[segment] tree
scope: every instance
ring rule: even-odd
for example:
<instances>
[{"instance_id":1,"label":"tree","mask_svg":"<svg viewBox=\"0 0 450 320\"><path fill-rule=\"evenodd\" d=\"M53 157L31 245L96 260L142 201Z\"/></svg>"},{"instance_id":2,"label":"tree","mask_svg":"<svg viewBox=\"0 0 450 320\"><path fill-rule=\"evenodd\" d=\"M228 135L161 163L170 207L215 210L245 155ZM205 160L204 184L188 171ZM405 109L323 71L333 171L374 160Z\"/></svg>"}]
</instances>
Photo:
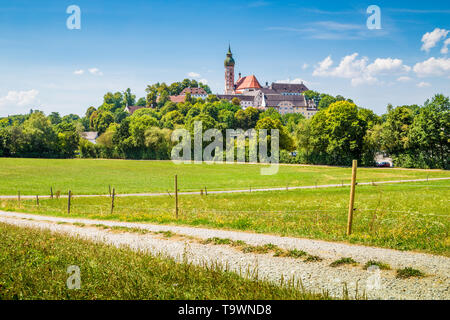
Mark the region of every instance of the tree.
<instances>
[{"instance_id":1,"label":"tree","mask_svg":"<svg viewBox=\"0 0 450 320\"><path fill-rule=\"evenodd\" d=\"M142 97L141 98L140 97L136 103L137 106L146 106L146 98Z\"/></svg>"},{"instance_id":2,"label":"tree","mask_svg":"<svg viewBox=\"0 0 450 320\"><path fill-rule=\"evenodd\" d=\"M311 119L305 119L298 124L295 130L295 137L296 143L298 150L303 152L305 154L306 160L308 163L309 161L309 156L313 150L314 148L312 141L312 136Z\"/></svg>"},{"instance_id":3,"label":"tree","mask_svg":"<svg viewBox=\"0 0 450 320\"><path fill-rule=\"evenodd\" d=\"M88 108L85 114L85 117L89 119L90 119L90 118L92 114L92 113L96 111L96 108L92 106Z\"/></svg>"},{"instance_id":4,"label":"tree","mask_svg":"<svg viewBox=\"0 0 450 320\"><path fill-rule=\"evenodd\" d=\"M60 123L61 123L62 119L59 113L57 112L52 112L48 117L52 125L56 125Z\"/></svg>"},{"instance_id":5,"label":"tree","mask_svg":"<svg viewBox=\"0 0 450 320\"><path fill-rule=\"evenodd\" d=\"M87 140L82 138L79 142L79 147L80 157L83 158L96 158L97 156L97 154L96 149L94 144Z\"/></svg>"},{"instance_id":6,"label":"tree","mask_svg":"<svg viewBox=\"0 0 450 320\"><path fill-rule=\"evenodd\" d=\"M114 112L118 109L124 109L125 107L123 94L120 92L113 93L109 92L104 95L104 99L103 106L104 107L108 105L110 106L108 110L104 110Z\"/></svg>"},{"instance_id":7,"label":"tree","mask_svg":"<svg viewBox=\"0 0 450 320\"><path fill-rule=\"evenodd\" d=\"M282 117L280 113L274 108L270 107L265 111L259 114L259 119L262 119L268 117L272 119L277 119L281 121Z\"/></svg>"},{"instance_id":8,"label":"tree","mask_svg":"<svg viewBox=\"0 0 450 320\"><path fill-rule=\"evenodd\" d=\"M450 103L449 98L442 95L436 95L431 101L427 100L422 108L419 109L417 116L415 116L408 135L407 147L411 149L415 155L421 158L426 167L447 169L449 168L450 132Z\"/></svg>"},{"instance_id":9,"label":"tree","mask_svg":"<svg viewBox=\"0 0 450 320\"><path fill-rule=\"evenodd\" d=\"M245 130L252 128L255 128L257 122L259 117L259 112L256 108L250 107L249 107L244 110L241 109L235 113L235 118L237 126L242 129Z\"/></svg>"},{"instance_id":10,"label":"tree","mask_svg":"<svg viewBox=\"0 0 450 320\"><path fill-rule=\"evenodd\" d=\"M150 86L148 86L146 90L147 94L146 99L146 106L149 107L155 107L157 102L157 93L156 89Z\"/></svg>"},{"instance_id":11,"label":"tree","mask_svg":"<svg viewBox=\"0 0 450 320\"><path fill-rule=\"evenodd\" d=\"M159 96L158 105L158 107L162 108L160 107L164 106L167 102L170 102L170 99L169 94L165 89L164 92L163 90Z\"/></svg>"},{"instance_id":12,"label":"tree","mask_svg":"<svg viewBox=\"0 0 450 320\"><path fill-rule=\"evenodd\" d=\"M342 165L350 165L353 159L361 160L364 150L364 139L368 125L362 117L358 107L354 104L347 101L339 101L331 104L328 108L319 111L311 120L311 138L310 142L317 162L325 164Z\"/></svg>"},{"instance_id":13,"label":"tree","mask_svg":"<svg viewBox=\"0 0 450 320\"><path fill-rule=\"evenodd\" d=\"M337 101L333 96L326 94L321 94L320 97L320 101L318 105L318 109L321 110L328 108L330 105Z\"/></svg>"},{"instance_id":14,"label":"tree","mask_svg":"<svg viewBox=\"0 0 450 320\"><path fill-rule=\"evenodd\" d=\"M136 102L136 96L131 93L131 89L130 88L126 88L128 89L123 92L123 100L122 105L127 106L134 106Z\"/></svg>"},{"instance_id":15,"label":"tree","mask_svg":"<svg viewBox=\"0 0 450 320\"><path fill-rule=\"evenodd\" d=\"M68 158L73 158L75 155L75 153L79 146L80 138L79 134L75 131L64 131L66 132L62 132L58 133L58 143L61 157Z\"/></svg>"},{"instance_id":16,"label":"tree","mask_svg":"<svg viewBox=\"0 0 450 320\"><path fill-rule=\"evenodd\" d=\"M187 103L192 103L193 101L192 97L190 92L187 92L185 95L185 100L183 100Z\"/></svg>"},{"instance_id":17,"label":"tree","mask_svg":"<svg viewBox=\"0 0 450 320\"><path fill-rule=\"evenodd\" d=\"M219 111L218 117L218 121L223 124L224 129L229 128L235 128L235 121L234 114L232 111L224 109L223 109Z\"/></svg>"},{"instance_id":18,"label":"tree","mask_svg":"<svg viewBox=\"0 0 450 320\"><path fill-rule=\"evenodd\" d=\"M106 131L110 124L114 122L114 114L111 112L107 111L105 112L101 112L96 114L95 111L91 117L92 120L92 116L96 115L96 117L94 117L92 121L93 129L98 132L99 136L100 135Z\"/></svg>"},{"instance_id":19,"label":"tree","mask_svg":"<svg viewBox=\"0 0 450 320\"><path fill-rule=\"evenodd\" d=\"M279 131L279 145L280 149L284 149L290 151L294 150L294 143L292 139L288 133L285 127L284 127L279 119L274 119L267 117L258 121L255 128L257 131L261 129L267 129L268 141L268 146L270 146L271 129L275 129Z\"/></svg>"},{"instance_id":20,"label":"tree","mask_svg":"<svg viewBox=\"0 0 450 320\"><path fill-rule=\"evenodd\" d=\"M206 99L206 100L208 103L212 103L218 101L219 101L219 100L216 95L210 94L209 94Z\"/></svg>"},{"instance_id":21,"label":"tree","mask_svg":"<svg viewBox=\"0 0 450 320\"><path fill-rule=\"evenodd\" d=\"M295 131L298 124L306 118L300 113L288 113L281 116L281 120L283 124L287 128L288 132L292 133Z\"/></svg>"},{"instance_id":22,"label":"tree","mask_svg":"<svg viewBox=\"0 0 450 320\"><path fill-rule=\"evenodd\" d=\"M173 129L177 125L183 125L185 121L183 114L181 114L178 110L174 110L174 111L169 112L162 117L161 122L163 127L166 128Z\"/></svg>"},{"instance_id":23,"label":"tree","mask_svg":"<svg viewBox=\"0 0 450 320\"><path fill-rule=\"evenodd\" d=\"M163 160L170 159L171 152L172 148L171 135L172 131L166 128L162 129L155 127L151 127L145 131L145 146L151 151L150 158L158 160Z\"/></svg>"},{"instance_id":24,"label":"tree","mask_svg":"<svg viewBox=\"0 0 450 320\"><path fill-rule=\"evenodd\" d=\"M42 112L36 112L31 115L29 119L24 122L23 127L23 132L25 136L25 143L23 147L25 152L23 155L31 157L42 157L53 158L59 156L58 147L58 137L56 132L50 122Z\"/></svg>"},{"instance_id":25,"label":"tree","mask_svg":"<svg viewBox=\"0 0 450 320\"><path fill-rule=\"evenodd\" d=\"M137 116L133 115L130 122L129 130L134 146L141 148L144 146L145 137L144 134L147 129L151 127L158 127L158 120L148 115Z\"/></svg>"},{"instance_id":26,"label":"tree","mask_svg":"<svg viewBox=\"0 0 450 320\"><path fill-rule=\"evenodd\" d=\"M303 92L303 94L307 100L312 100L319 99L320 97L320 93L312 90L306 90L308 91Z\"/></svg>"},{"instance_id":27,"label":"tree","mask_svg":"<svg viewBox=\"0 0 450 320\"><path fill-rule=\"evenodd\" d=\"M202 128L203 132L209 129L218 129L218 124L215 120L215 119L208 115L203 113L200 114L190 119L189 120L186 125L186 129L187 129L192 133L194 133L194 126L196 121L201 121L202 123Z\"/></svg>"},{"instance_id":28,"label":"tree","mask_svg":"<svg viewBox=\"0 0 450 320\"><path fill-rule=\"evenodd\" d=\"M382 142L382 149L388 153L394 156L398 155L402 153L407 149L409 136L409 131L414 119L412 110L406 106L400 106L389 110L389 111L386 117L386 121L384 122L381 136Z\"/></svg>"},{"instance_id":29,"label":"tree","mask_svg":"<svg viewBox=\"0 0 450 320\"><path fill-rule=\"evenodd\" d=\"M235 97L231 100L231 103L236 106L240 106L241 102L239 98Z\"/></svg>"}]
</instances>

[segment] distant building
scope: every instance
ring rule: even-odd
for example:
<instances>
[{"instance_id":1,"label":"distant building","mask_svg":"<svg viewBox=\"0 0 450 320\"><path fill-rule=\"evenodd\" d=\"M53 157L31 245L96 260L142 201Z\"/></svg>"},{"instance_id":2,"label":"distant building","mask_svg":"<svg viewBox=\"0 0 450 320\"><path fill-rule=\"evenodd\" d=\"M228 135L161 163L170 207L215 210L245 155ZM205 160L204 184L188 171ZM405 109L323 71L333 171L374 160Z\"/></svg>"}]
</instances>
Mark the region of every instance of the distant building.
<instances>
[{"instance_id":1,"label":"distant building","mask_svg":"<svg viewBox=\"0 0 450 320\"><path fill-rule=\"evenodd\" d=\"M81 137L85 139L94 144L96 144L96 140L98 137L98 132L82 132L81 135Z\"/></svg>"},{"instance_id":2,"label":"distant building","mask_svg":"<svg viewBox=\"0 0 450 320\"><path fill-rule=\"evenodd\" d=\"M126 106L124 110L124 111L129 113L132 114L136 111L143 108L149 108L145 106Z\"/></svg>"},{"instance_id":3,"label":"distant building","mask_svg":"<svg viewBox=\"0 0 450 320\"><path fill-rule=\"evenodd\" d=\"M295 113L299 113L309 119L316 114L318 110L314 100L307 100L303 93L309 90L304 83L297 84L287 83L273 83L269 86L268 81L263 87L255 75L246 76L242 77L240 72L236 83L234 70L235 66L235 62L230 45L224 62L225 72L225 87L224 94L216 94L217 98L232 101L234 97L239 99L242 108L254 107L260 110L266 110L269 108L275 108L280 114ZM206 99L208 95L206 91L202 88L186 88L178 95L174 96L170 96L170 101L176 103L184 103L188 92L192 98L197 98ZM143 107L127 107L127 111L131 113Z\"/></svg>"},{"instance_id":4,"label":"distant building","mask_svg":"<svg viewBox=\"0 0 450 320\"><path fill-rule=\"evenodd\" d=\"M176 103L180 103L185 102L186 94L188 93L190 94L192 98L199 98L203 99L203 100L207 98L208 94L203 88L193 88L189 87L184 89L183 89L181 93L179 95L175 96L170 96L170 101Z\"/></svg>"},{"instance_id":5,"label":"distant building","mask_svg":"<svg viewBox=\"0 0 450 320\"><path fill-rule=\"evenodd\" d=\"M269 86L267 82L263 87L254 75L246 76L242 77L240 73L237 81L234 83L234 71L235 63L230 46L224 62L225 70L225 95L216 95L221 99L225 99L230 101L236 97L241 101L241 105L244 109L248 107L253 107L264 110L268 108L275 108L280 114L295 113L300 113L307 118L311 118L318 110L314 101L306 99L302 93L309 90L304 83L297 84L283 83L273 83Z\"/></svg>"},{"instance_id":6,"label":"distant building","mask_svg":"<svg viewBox=\"0 0 450 320\"><path fill-rule=\"evenodd\" d=\"M205 90L205 89L199 87L197 88L193 88L190 87L183 89L180 95L184 96L188 93L192 94L191 95L191 97L198 98L207 99L205 98L209 95L208 94Z\"/></svg>"}]
</instances>

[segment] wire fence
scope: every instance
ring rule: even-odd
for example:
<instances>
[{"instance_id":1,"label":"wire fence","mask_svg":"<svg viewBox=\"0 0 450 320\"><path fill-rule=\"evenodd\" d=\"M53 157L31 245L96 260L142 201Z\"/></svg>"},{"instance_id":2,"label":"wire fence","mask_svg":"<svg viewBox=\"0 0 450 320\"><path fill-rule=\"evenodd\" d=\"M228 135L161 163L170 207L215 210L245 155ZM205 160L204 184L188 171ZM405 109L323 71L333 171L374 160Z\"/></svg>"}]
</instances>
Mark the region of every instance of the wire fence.
<instances>
[{"instance_id":1,"label":"wire fence","mask_svg":"<svg viewBox=\"0 0 450 320\"><path fill-rule=\"evenodd\" d=\"M303 207L299 208L295 201L280 201L275 204L283 209L266 208L262 202L259 209L239 208L234 208L225 203L228 199L223 193L220 198L209 196L218 189L208 191L207 186L196 190L192 189L168 190L164 193L158 194L162 197L155 203L150 195L146 197L142 195L140 199L125 196L120 197L113 186L107 186L108 193L101 197L77 195L70 191L66 197L62 197L60 191L55 192L53 187L49 188L51 194L44 198L38 195L25 197L18 193L16 205L9 205L8 209L18 208L33 212L65 214L76 216L100 217L129 218L135 216L152 221L173 221L178 219L178 211L182 220L189 222L201 221L205 222L223 219L229 221L266 219L269 223L277 222L283 224L309 222L307 223L341 225L345 222L348 208L344 201L338 204L320 198L320 204L302 203ZM420 227L432 225L442 229L442 233L449 234L450 212L446 204L449 199L444 199L445 204L442 208L442 212L425 212L415 209L409 209L403 210L383 192L388 189L404 188L405 184L377 184L377 181L368 182L363 186L374 187L378 193L373 193L379 197L378 203L372 200L371 204L358 203L359 207L354 209L356 227L367 227L374 229L376 224L393 226L407 224ZM407 183L408 187L444 188L449 190L450 186L431 183ZM277 191L288 191L293 189L308 188L307 186L269 187ZM255 207L255 203L250 202L255 199L246 197L249 207ZM259 187L250 187L248 191L268 188L267 186ZM192 194L178 199L184 192L192 192ZM16 199L8 199L9 204L14 203ZM349 187L344 182L340 187ZM243 190L241 188L226 190Z\"/></svg>"}]
</instances>

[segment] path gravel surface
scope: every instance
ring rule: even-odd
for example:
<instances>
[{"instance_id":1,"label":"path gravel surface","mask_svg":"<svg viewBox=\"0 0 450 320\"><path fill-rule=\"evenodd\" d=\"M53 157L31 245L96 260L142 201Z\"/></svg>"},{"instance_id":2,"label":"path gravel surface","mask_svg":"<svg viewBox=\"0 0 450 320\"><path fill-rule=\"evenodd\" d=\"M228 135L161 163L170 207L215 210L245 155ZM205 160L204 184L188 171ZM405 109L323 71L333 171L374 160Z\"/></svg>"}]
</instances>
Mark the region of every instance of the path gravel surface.
<instances>
[{"instance_id":1,"label":"path gravel surface","mask_svg":"<svg viewBox=\"0 0 450 320\"><path fill-rule=\"evenodd\" d=\"M315 240L242 232L179 226L83 219L76 219L0 211L0 222L27 227L46 229L59 233L118 246L127 246L134 250L143 250L153 254L161 253L177 260L187 259L196 264L209 264L218 262L232 270L244 276L249 272L258 272L259 277L272 281L279 282L281 278L301 280L305 289L317 292L328 291L333 297L342 297L344 287L348 288L350 296L365 293L369 299L450 299L450 258L414 252L404 252L395 250ZM319 262L304 262L300 259L273 256L269 254L244 253L230 246L205 244L182 237L176 237L165 239L154 234L142 234L130 232L119 233L95 227L95 225L115 226L133 228L139 228L151 231L170 231L177 234L203 239L214 237L241 240L253 245L262 245L270 243L286 249L304 250L309 254L320 256L323 260ZM423 278L397 279L395 269L413 267L428 275ZM381 261L390 265L393 270L365 270L361 267L369 260ZM360 263L356 266L329 267L330 263L342 257L350 257ZM59 224L57 222L81 223L86 225Z\"/></svg>"}]
</instances>

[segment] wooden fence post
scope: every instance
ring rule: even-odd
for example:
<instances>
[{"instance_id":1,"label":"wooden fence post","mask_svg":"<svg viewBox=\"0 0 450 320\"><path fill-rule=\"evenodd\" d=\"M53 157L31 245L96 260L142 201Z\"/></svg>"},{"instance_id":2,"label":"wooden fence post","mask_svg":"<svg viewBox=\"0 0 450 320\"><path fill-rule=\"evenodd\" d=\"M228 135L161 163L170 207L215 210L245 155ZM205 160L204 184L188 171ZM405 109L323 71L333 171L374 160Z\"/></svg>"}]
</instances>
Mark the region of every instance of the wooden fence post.
<instances>
[{"instance_id":1,"label":"wooden fence post","mask_svg":"<svg viewBox=\"0 0 450 320\"><path fill-rule=\"evenodd\" d=\"M353 217L354 207L355 190L356 182L357 164L357 160L353 160L352 167L352 176L351 185L350 196L349 207L348 216L347 231L347 235L348 237L351 233Z\"/></svg>"},{"instance_id":2,"label":"wooden fence post","mask_svg":"<svg viewBox=\"0 0 450 320\"><path fill-rule=\"evenodd\" d=\"M36 205L39 206L39 197L40 196L36 195Z\"/></svg>"},{"instance_id":3,"label":"wooden fence post","mask_svg":"<svg viewBox=\"0 0 450 320\"><path fill-rule=\"evenodd\" d=\"M19 190L18 192L18 201L19 209L21 206L21 195Z\"/></svg>"},{"instance_id":4,"label":"wooden fence post","mask_svg":"<svg viewBox=\"0 0 450 320\"><path fill-rule=\"evenodd\" d=\"M68 198L68 214L70 214L71 208L71 192L69 189Z\"/></svg>"},{"instance_id":5,"label":"wooden fence post","mask_svg":"<svg viewBox=\"0 0 450 320\"><path fill-rule=\"evenodd\" d=\"M205 185L205 194L207 197L207 187Z\"/></svg>"},{"instance_id":6,"label":"wooden fence post","mask_svg":"<svg viewBox=\"0 0 450 320\"><path fill-rule=\"evenodd\" d=\"M51 190L51 199L53 199L53 191L52 186L50 192Z\"/></svg>"},{"instance_id":7,"label":"wooden fence post","mask_svg":"<svg viewBox=\"0 0 450 320\"><path fill-rule=\"evenodd\" d=\"M113 214L114 208L115 192L115 188L112 189L111 205L111 214Z\"/></svg>"},{"instance_id":8,"label":"wooden fence post","mask_svg":"<svg viewBox=\"0 0 450 320\"><path fill-rule=\"evenodd\" d=\"M176 219L178 219L178 189L177 176L176 174L174 179L175 185L175 205L176 215Z\"/></svg>"}]
</instances>

